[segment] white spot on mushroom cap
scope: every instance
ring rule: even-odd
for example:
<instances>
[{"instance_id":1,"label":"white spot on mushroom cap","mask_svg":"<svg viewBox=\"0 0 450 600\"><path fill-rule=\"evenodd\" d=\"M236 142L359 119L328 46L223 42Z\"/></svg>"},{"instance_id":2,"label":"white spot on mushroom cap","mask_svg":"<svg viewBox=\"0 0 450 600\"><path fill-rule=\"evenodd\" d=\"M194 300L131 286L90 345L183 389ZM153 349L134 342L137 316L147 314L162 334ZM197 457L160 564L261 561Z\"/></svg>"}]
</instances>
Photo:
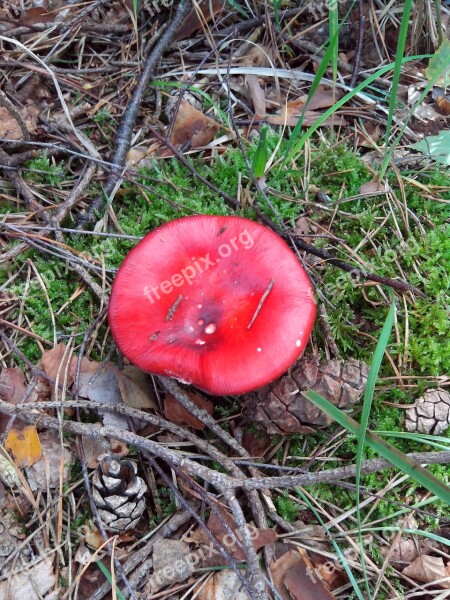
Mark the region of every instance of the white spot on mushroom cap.
<instances>
[{"instance_id":1,"label":"white spot on mushroom cap","mask_svg":"<svg viewBox=\"0 0 450 600\"><path fill-rule=\"evenodd\" d=\"M262 350L262 348L258 347L257 350L257 352L261 352Z\"/></svg>"},{"instance_id":2,"label":"white spot on mushroom cap","mask_svg":"<svg viewBox=\"0 0 450 600\"><path fill-rule=\"evenodd\" d=\"M299 339L297 340L296 341L296 346L299 347L301 346L301 340Z\"/></svg>"},{"instance_id":3,"label":"white spot on mushroom cap","mask_svg":"<svg viewBox=\"0 0 450 600\"><path fill-rule=\"evenodd\" d=\"M206 341L199 339L198 338L195 342L195 344L200 345L205 345L206 343Z\"/></svg>"},{"instance_id":4,"label":"white spot on mushroom cap","mask_svg":"<svg viewBox=\"0 0 450 600\"><path fill-rule=\"evenodd\" d=\"M210 323L204 328L204 332L207 334L212 334L216 331L217 327L215 323Z\"/></svg>"}]
</instances>

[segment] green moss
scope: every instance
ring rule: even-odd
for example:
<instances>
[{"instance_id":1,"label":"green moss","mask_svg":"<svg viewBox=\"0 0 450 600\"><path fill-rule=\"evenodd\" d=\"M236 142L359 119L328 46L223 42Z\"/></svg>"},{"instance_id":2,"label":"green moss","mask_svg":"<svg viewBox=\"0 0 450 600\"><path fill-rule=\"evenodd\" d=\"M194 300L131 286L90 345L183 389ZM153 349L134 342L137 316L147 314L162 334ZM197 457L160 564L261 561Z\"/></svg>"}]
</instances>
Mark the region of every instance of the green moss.
<instances>
[{"instance_id":1,"label":"green moss","mask_svg":"<svg viewBox=\"0 0 450 600\"><path fill-rule=\"evenodd\" d=\"M48 185L52 187L61 188L63 182L66 178L63 167L64 162L56 163L48 157L46 151L43 154L27 162L25 166L30 170L26 172L26 180L34 182Z\"/></svg>"},{"instance_id":2,"label":"green moss","mask_svg":"<svg viewBox=\"0 0 450 600\"><path fill-rule=\"evenodd\" d=\"M273 499L277 510L278 514L284 519L289 522L295 521L298 517L301 508L298 503L293 500L286 495L288 494L283 494Z\"/></svg>"}]
</instances>

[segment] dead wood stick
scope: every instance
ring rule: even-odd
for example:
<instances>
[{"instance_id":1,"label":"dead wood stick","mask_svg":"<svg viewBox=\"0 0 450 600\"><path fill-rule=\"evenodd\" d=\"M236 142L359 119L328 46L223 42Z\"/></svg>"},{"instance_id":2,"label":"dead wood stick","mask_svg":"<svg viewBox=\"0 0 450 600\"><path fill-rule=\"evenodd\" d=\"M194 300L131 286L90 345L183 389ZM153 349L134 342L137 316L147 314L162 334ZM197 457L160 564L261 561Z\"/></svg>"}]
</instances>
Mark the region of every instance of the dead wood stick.
<instances>
[{"instance_id":1,"label":"dead wood stick","mask_svg":"<svg viewBox=\"0 0 450 600\"><path fill-rule=\"evenodd\" d=\"M220 491L236 489L250 490L259 489L290 488L294 486L303 486L326 482L331 483L354 477L356 473L356 465L350 465L321 471L274 477L265 477L239 478L231 477L199 464L177 452L166 448L155 442L128 431L122 430L116 427L70 421L65 421L61 424L57 418L51 417L38 409L47 403L36 403L32 411L29 403L13 405L0 399L0 413L17 417L29 423L38 423L43 427L54 430L61 430L76 435L83 435L93 440L105 437L113 437L174 465L181 467L193 477L199 477L208 482ZM405 455L420 465L450 464L450 451L412 453ZM368 474L383 469L394 468L389 461L382 458L364 460L361 466L361 474ZM121 405L99 404L92 406L92 402L74 402L68 401L63 404L68 407L79 405L80 407L125 414ZM150 416L142 411L126 407L126 414L144 420Z\"/></svg>"},{"instance_id":2,"label":"dead wood stick","mask_svg":"<svg viewBox=\"0 0 450 600\"><path fill-rule=\"evenodd\" d=\"M96 213L101 209L107 197L111 194L122 174L126 161L126 157L130 147L134 128L142 101L147 90L149 81L153 78L159 61L164 52L172 42L177 31L192 8L192 0L184 0L179 5L171 23L161 36L146 61L138 83L135 89L131 100L122 116L116 139L114 152L111 161L114 165L109 174L102 193L95 198L85 213L79 216L79 224L83 226L90 224L95 220Z\"/></svg>"}]
</instances>

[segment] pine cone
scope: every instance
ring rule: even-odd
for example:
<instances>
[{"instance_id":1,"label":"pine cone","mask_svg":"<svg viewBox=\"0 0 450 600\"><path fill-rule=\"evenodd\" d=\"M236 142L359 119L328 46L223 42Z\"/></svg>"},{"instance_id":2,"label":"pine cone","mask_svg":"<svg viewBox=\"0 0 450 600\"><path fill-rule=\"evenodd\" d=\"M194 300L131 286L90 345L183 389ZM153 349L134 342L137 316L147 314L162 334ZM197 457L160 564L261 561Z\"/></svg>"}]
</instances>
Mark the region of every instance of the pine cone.
<instances>
[{"instance_id":1,"label":"pine cone","mask_svg":"<svg viewBox=\"0 0 450 600\"><path fill-rule=\"evenodd\" d=\"M348 407L358 402L366 385L369 366L363 362L350 358L349 360L335 359L319 363L317 357L302 357L293 367L290 373L282 377L270 385L261 388L248 396L248 400L244 410L249 420L255 421L264 426L268 433L310 433L331 423L331 419L303 396L300 392L310 389L315 391L340 408Z\"/></svg>"},{"instance_id":2,"label":"pine cone","mask_svg":"<svg viewBox=\"0 0 450 600\"><path fill-rule=\"evenodd\" d=\"M147 489L145 482L137 474L137 468L135 462L128 460L119 461L114 457L105 454L101 459L93 477L93 498L105 528L110 531L120 533L135 527L143 513L146 504L144 496Z\"/></svg>"},{"instance_id":3,"label":"pine cone","mask_svg":"<svg viewBox=\"0 0 450 600\"><path fill-rule=\"evenodd\" d=\"M425 392L423 397L419 398L416 405L406 410L405 414L406 418L405 425L408 432L418 432L426 434L440 435L450 426L450 394L443 389L430 389Z\"/></svg>"}]
</instances>

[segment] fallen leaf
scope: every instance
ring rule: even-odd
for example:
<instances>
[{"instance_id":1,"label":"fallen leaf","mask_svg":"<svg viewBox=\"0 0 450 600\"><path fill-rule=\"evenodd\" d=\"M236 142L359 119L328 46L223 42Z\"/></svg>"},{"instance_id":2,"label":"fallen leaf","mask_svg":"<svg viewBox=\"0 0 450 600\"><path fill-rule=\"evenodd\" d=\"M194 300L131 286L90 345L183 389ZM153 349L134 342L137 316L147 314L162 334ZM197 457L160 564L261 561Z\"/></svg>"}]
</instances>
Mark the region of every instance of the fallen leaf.
<instances>
[{"instance_id":1,"label":"fallen leaf","mask_svg":"<svg viewBox=\"0 0 450 600\"><path fill-rule=\"evenodd\" d=\"M373 180L363 184L360 186L359 193L363 195L369 195L383 191L387 191L384 183L379 182L377 175Z\"/></svg>"},{"instance_id":2,"label":"fallen leaf","mask_svg":"<svg viewBox=\"0 0 450 600\"><path fill-rule=\"evenodd\" d=\"M220 127L218 123L205 115L190 104L191 103L182 100L176 118L171 137L171 144L183 146L190 143L192 148L195 148L206 145L213 139Z\"/></svg>"},{"instance_id":3,"label":"fallen leaf","mask_svg":"<svg viewBox=\"0 0 450 600\"><path fill-rule=\"evenodd\" d=\"M329 108L334 105L336 101L340 96L335 90L334 94L332 89L325 89L320 87L309 101L305 111L305 104L309 98L305 95L295 99L284 103L280 113L269 117L266 121L272 124L294 126L298 123L300 116L304 111L302 126L311 126L322 115L316 110L324 108ZM341 117L335 114L324 121L323 125L327 126L332 125L337 126L346 124L346 121Z\"/></svg>"},{"instance_id":4,"label":"fallen leaf","mask_svg":"<svg viewBox=\"0 0 450 600\"><path fill-rule=\"evenodd\" d=\"M9 432L5 442L5 449L10 450L18 467L27 467L32 465L41 458L41 446L38 433L34 425L24 426L22 430L11 429Z\"/></svg>"},{"instance_id":5,"label":"fallen leaf","mask_svg":"<svg viewBox=\"0 0 450 600\"><path fill-rule=\"evenodd\" d=\"M57 600L60 596L59 591L54 591L49 593L57 584L56 576L53 570L54 556L47 556L45 559L35 564L29 568L25 568L18 573L9 576L8 581L0 582L0 600L22 600L25 598L28 600L41 600L43 597L46 600Z\"/></svg>"},{"instance_id":6,"label":"fallen leaf","mask_svg":"<svg viewBox=\"0 0 450 600\"><path fill-rule=\"evenodd\" d=\"M83 530L84 540L87 545L91 548L96 550L104 545L104 540L102 535L98 528L94 524L90 523L83 526Z\"/></svg>"},{"instance_id":7,"label":"fallen leaf","mask_svg":"<svg viewBox=\"0 0 450 600\"><path fill-rule=\"evenodd\" d=\"M186 581L194 571L194 566L190 558L190 552L188 544L179 540L163 539L157 539L154 544L153 551L153 565L154 571L148 580L141 596L146 598L151 596L164 587L176 583L180 583Z\"/></svg>"},{"instance_id":8,"label":"fallen leaf","mask_svg":"<svg viewBox=\"0 0 450 600\"><path fill-rule=\"evenodd\" d=\"M284 584L292 596L293 600L333 600L335 597L325 586L319 571L313 568L310 562L301 557L300 561L296 565L291 567L286 573L284 579Z\"/></svg>"},{"instance_id":9,"label":"fallen leaf","mask_svg":"<svg viewBox=\"0 0 450 600\"><path fill-rule=\"evenodd\" d=\"M120 370L112 363L102 364L83 358L80 369L79 386L79 395L94 402L112 404L123 404L141 409L155 409L156 405L150 387L145 383L147 376L131 365L126 372ZM104 424L128 430L128 421L126 416L104 411L99 411L102 416ZM136 429L140 430L146 423L134 418L133 422ZM76 361L71 366L71 374L76 370Z\"/></svg>"},{"instance_id":10,"label":"fallen leaf","mask_svg":"<svg viewBox=\"0 0 450 600\"><path fill-rule=\"evenodd\" d=\"M216 513L215 511L211 513L207 523L207 528L236 560L241 561L245 559L245 553L241 541L241 535L232 515L227 511L221 507L217 507L220 517ZM259 529L253 526L249 526L250 534L254 547L256 551L265 546L272 544L276 541L277 536L274 529ZM200 544L211 544L210 538L203 529L197 529L191 536L190 540ZM215 551L210 553L205 557L214 559L207 564L211 565L225 564L223 557ZM228 529L224 526L227 525Z\"/></svg>"},{"instance_id":11,"label":"fallen leaf","mask_svg":"<svg viewBox=\"0 0 450 600\"><path fill-rule=\"evenodd\" d=\"M242 586L242 582L234 571L228 570L224 570L215 573L202 588L198 596L198 600L249 600L250 597ZM245 571L241 574L245 575Z\"/></svg>"},{"instance_id":12,"label":"fallen leaf","mask_svg":"<svg viewBox=\"0 0 450 600\"><path fill-rule=\"evenodd\" d=\"M23 139L23 134L17 121L7 108L3 107L0 107L0 137L13 140L19 140ZM35 133L37 129L39 110L33 103L29 102L23 107L16 109L23 119L27 129L30 134Z\"/></svg>"},{"instance_id":13,"label":"fallen leaf","mask_svg":"<svg viewBox=\"0 0 450 600\"><path fill-rule=\"evenodd\" d=\"M93 440L84 436L83 441L83 448L84 456L87 466L92 469L96 468L98 465L98 457L103 454L111 452L111 446L108 440L101 438L97 440Z\"/></svg>"},{"instance_id":14,"label":"fallen leaf","mask_svg":"<svg viewBox=\"0 0 450 600\"><path fill-rule=\"evenodd\" d=\"M201 17L200 19L197 13L197 9L193 8L183 22L182 26L179 28L175 37L175 41L178 41L188 39L191 35L202 27L203 23L208 22L223 9L226 3L226 0L205 0L201 0L197 3L201 13Z\"/></svg>"},{"instance_id":15,"label":"fallen leaf","mask_svg":"<svg viewBox=\"0 0 450 600\"><path fill-rule=\"evenodd\" d=\"M19 368L15 367L9 368L6 367L2 369L0 376L0 399L15 405L23 401L26 391L26 383L25 376Z\"/></svg>"},{"instance_id":16,"label":"fallen leaf","mask_svg":"<svg viewBox=\"0 0 450 600\"><path fill-rule=\"evenodd\" d=\"M450 115L450 96L444 92L446 91L441 87L435 87L432 91L432 97L442 114L447 116Z\"/></svg>"},{"instance_id":17,"label":"fallen leaf","mask_svg":"<svg viewBox=\"0 0 450 600\"><path fill-rule=\"evenodd\" d=\"M89 385L92 378L95 374L100 364L99 362L91 361L84 357L83 356L79 370L78 392L81 397L88 398L89 396ZM75 380L77 370L78 366L79 358L74 356L71 361L69 372L72 380Z\"/></svg>"},{"instance_id":18,"label":"fallen leaf","mask_svg":"<svg viewBox=\"0 0 450 600\"><path fill-rule=\"evenodd\" d=\"M51 22L55 21L55 13L48 13L44 5L39 7L32 7L28 9L23 11L20 16L19 21L20 25L25 26L32 26L38 24Z\"/></svg>"},{"instance_id":19,"label":"fallen leaf","mask_svg":"<svg viewBox=\"0 0 450 600\"><path fill-rule=\"evenodd\" d=\"M80 393L94 402L115 405L119 405L123 403L118 381L118 368L110 362L103 365L97 364L94 374L91 373L96 363L88 365L85 363L80 374ZM127 417L123 415L104 411L98 411L102 416L104 425L115 427L122 429L128 429L128 424Z\"/></svg>"},{"instance_id":20,"label":"fallen leaf","mask_svg":"<svg viewBox=\"0 0 450 600\"><path fill-rule=\"evenodd\" d=\"M255 115L255 119L260 119L264 117L266 113L266 100L264 91L260 85L258 77L255 75L246 75L246 83L249 90L253 105Z\"/></svg>"},{"instance_id":21,"label":"fallen leaf","mask_svg":"<svg viewBox=\"0 0 450 600\"><path fill-rule=\"evenodd\" d=\"M312 233L312 229L309 221L307 217L302 216L297 220L295 225L294 234L301 237L303 241L309 244L313 243L312 242L312 238L308 235Z\"/></svg>"},{"instance_id":22,"label":"fallen leaf","mask_svg":"<svg viewBox=\"0 0 450 600\"><path fill-rule=\"evenodd\" d=\"M177 401L174 396L168 393L165 398L164 405L164 415L167 420L177 424L191 427L198 430L203 430L206 425L194 416ZM211 416L213 412L213 404L203 396L194 392L186 392L192 402L199 408L207 411Z\"/></svg>"},{"instance_id":23,"label":"fallen leaf","mask_svg":"<svg viewBox=\"0 0 450 600\"><path fill-rule=\"evenodd\" d=\"M132 365L126 365L122 371L118 371L118 382L124 404L131 407L142 410L151 409L157 409L156 399L150 387L150 380L148 374L144 372Z\"/></svg>"},{"instance_id":24,"label":"fallen leaf","mask_svg":"<svg viewBox=\"0 0 450 600\"><path fill-rule=\"evenodd\" d=\"M65 483L70 480L70 468L74 460L72 452L65 446L61 447L61 442L57 431L47 430L40 434L40 438L42 457L26 470L29 484L32 491L38 490L45 491L49 488L58 488L60 484L60 472L62 467L63 473L62 482Z\"/></svg>"},{"instance_id":25,"label":"fallen leaf","mask_svg":"<svg viewBox=\"0 0 450 600\"><path fill-rule=\"evenodd\" d=\"M402 573L407 576L417 581L424 583L431 583L448 577L448 573L442 557L437 557L426 555L421 555L415 559L412 563L403 569ZM446 588L450 588L450 579L439 583L440 587Z\"/></svg>"},{"instance_id":26,"label":"fallen leaf","mask_svg":"<svg viewBox=\"0 0 450 600\"><path fill-rule=\"evenodd\" d=\"M318 573L311 563L305 550L302 555L298 549L290 549L274 562L270 567L271 576L275 587L283 600L333 600L335 597L325 586Z\"/></svg>"},{"instance_id":27,"label":"fallen leaf","mask_svg":"<svg viewBox=\"0 0 450 600\"><path fill-rule=\"evenodd\" d=\"M6 402L16 405L24 400L26 393L26 385L25 376L19 368L15 367L8 368L4 367L0 374L0 399ZM0 433L4 433L10 419L9 415L0 414ZM25 425L23 422L16 419L14 423L16 428L19 429Z\"/></svg>"},{"instance_id":28,"label":"fallen leaf","mask_svg":"<svg viewBox=\"0 0 450 600\"><path fill-rule=\"evenodd\" d=\"M380 128L378 124L374 125L369 122L368 121L365 125L364 129L359 130L355 130L355 144L360 147L373 148L375 143L380 139L381 133Z\"/></svg>"},{"instance_id":29,"label":"fallen leaf","mask_svg":"<svg viewBox=\"0 0 450 600\"><path fill-rule=\"evenodd\" d=\"M261 430L252 431L245 431L243 438L242 445L252 457L262 457L267 448L269 448L271 439L269 435L265 431Z\"/></svg>"},{"instance_id":30,"label":"fallen leaf","mask_svg":"<svg viewBox=\"0 0 450 600\"><path fill-rule=\"evenodd\" d=\"M68 363L70 356L70 352L67 352L67 345L60 343L50 350L46 352L44 352L41 358L43 369L48 376L56 380L59 371L59 376L58 381L61 386L64 382L69 387L73 382L73 378L71 369L68 369ZM52 391L54 391L54 386L52 383Z\"/></svg>"},{"instance_id":31,"label":"fallen leaf","mask_svg":"<svg viewBox=\"0 0 450 600\"><path fill-rule=\"evenodd\" d=\"M271 63L270 63L273 53L270 47L265 45L257 44L250 44L248 50L242 57L238 57L239 59L239 63L243 66L254 67L269 67Z\"/></svg>"}]
</instances>

